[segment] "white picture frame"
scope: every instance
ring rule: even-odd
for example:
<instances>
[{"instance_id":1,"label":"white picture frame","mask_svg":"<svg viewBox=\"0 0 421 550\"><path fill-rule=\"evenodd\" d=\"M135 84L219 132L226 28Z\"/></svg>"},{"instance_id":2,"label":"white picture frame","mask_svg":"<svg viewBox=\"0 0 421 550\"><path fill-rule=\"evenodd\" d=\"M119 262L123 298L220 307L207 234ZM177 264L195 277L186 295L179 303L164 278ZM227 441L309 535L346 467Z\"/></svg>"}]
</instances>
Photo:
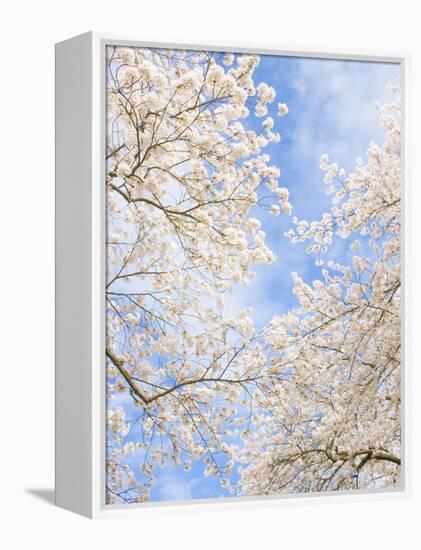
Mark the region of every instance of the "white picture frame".
<instances>
[{"instance_id":1,"label":"white picture frame","mask_svg":"<svg viewBox=\"0 0 421 550\"><path fill-rule=\"evenodd\" d=\"M178 511L200 507L201 511L217 505L237 509L243 506L278 506L282 504L299 504L304 495L224 499L209 499L201 501L178 501L174 503L149 503L125 505L105 505L104 487L105 460L105 199L103 190L105 138L105 49L107 45L148 46L281 55L400 63L401 69L404 145L402 150L404 219L408 222L409 151L408 140L409 78L410 54L311 48L262 44L224 43L189 44L173 42L154 42L100 33L90 32L56 44L56 489L56 505L90 518L151 513L164 505ZM305 495L314 501L363 500L383 498L400 498L408 496L410 471L408 442L409 370L408 344L403 340L402 400L404 411L402 418L402 486L397 490L359 492L355 494L323 494ZM403 234L405 294L402 315L402 339L406 338L409 312L407 295L409 287L408 275L407 236Z\"/></svg>"}]
</instances>

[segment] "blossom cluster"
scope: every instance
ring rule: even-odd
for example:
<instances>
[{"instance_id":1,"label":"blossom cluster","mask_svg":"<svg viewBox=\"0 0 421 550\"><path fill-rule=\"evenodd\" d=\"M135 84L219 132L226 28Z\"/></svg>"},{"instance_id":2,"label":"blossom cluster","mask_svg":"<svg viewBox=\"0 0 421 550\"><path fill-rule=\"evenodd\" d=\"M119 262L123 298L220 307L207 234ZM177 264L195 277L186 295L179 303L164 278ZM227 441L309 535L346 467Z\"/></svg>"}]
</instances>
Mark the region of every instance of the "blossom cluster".
<instances>
[{"instance_id":1,"label":"blossom cluster","mask_svg":"<svg viewBox=\"0 0 421 550\"><path fill-rule=\"evenodd\" d=\"M107 499L110 504L148 499L156 469L171 463L188 471L193 460L204 460L206 475L218 475L226 486L233 466L225 439L236 435L230 428L235 422L241 402L251 394L266 366L262 343L256 335L250 311L246 310L232 318L224 313L224 294L238 284L247 284L254 276L252 265L274 263L275 256L265 243L265 234L256 215L260 207L276 215L292 212L287 189L279 186L280 171L264 151L269 143L281 140L271 117L264 118L261 133L249 129L242 121L249 116L265 116L277 93L265 83L254 84L253 73L259 62L259 56L133 48L109 47L107 53L107 366L108 429L107 434ZM279 107L279 115L287 113L286 105ZM128 465L139 464L136 472Z\"/></svg>"},{"instance_id":2,"label":"blossom cluster","mask_svg":"<svg viewBox=\"0 0 421 550\"><path fill-rule=\"evenodd\" d=\"M400 102L398 97L395 102L379 110L380 123L387 131L387 141L383 148L370 144L365 165L361 160L352 174L348 176L324 155L320 162L332 199L332 209L317 222L295 221L295 229L289 234L294 242L313 240L309 253L327 251L335 236L352 240L351 247L355 254L350 266L330 261L322 271L322 279L308 284L297 274L293 274L295 295L300 306L286 315L275 316L264 334L273 354L273 369L280 377L268 389L257 416L255 431L251 432L244 447L235 449L235 457L241 464L241 494L259 494L387 487L398 484L400 477L400 391L401 341L400 299L401 289L400 266ZM362 239L372 252L363 255L357 255Z\"/></svg>"}]
</instances>

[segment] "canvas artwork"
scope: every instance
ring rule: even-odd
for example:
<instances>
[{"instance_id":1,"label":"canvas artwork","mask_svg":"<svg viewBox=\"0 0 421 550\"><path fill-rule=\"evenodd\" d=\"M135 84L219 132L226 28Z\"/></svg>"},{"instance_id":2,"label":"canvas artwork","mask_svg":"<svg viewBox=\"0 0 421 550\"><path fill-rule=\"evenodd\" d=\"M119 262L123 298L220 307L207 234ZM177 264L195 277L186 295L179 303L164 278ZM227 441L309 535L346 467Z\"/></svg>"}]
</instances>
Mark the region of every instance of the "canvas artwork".
<instances>
[{"instance_id":1,"label":"canvas artwork","mask_svg":"<svg viewBox=\"0 0 421 550\"><path fill-rule=\"evenodd\" d=\"M400 63L119 46L106 47L106 504L122 504L331 492L350 492L399 488L401 467L401 263Z\"/></svg>"}]
</instances>

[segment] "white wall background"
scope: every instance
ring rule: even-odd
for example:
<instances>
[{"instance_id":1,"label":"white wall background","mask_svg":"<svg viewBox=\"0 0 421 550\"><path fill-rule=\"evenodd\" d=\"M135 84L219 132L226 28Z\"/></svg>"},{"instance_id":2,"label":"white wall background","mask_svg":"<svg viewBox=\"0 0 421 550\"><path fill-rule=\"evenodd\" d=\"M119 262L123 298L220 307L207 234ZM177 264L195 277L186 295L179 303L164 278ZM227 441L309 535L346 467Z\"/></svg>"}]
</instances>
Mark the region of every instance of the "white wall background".
<instances>
[{"instance_id":1,"label":"white wall background","mask_svg":"<svg viewBox=\"0 0 421 550\"><path fill-rule=\"evenodd\" d=\"M421 56L419 19L416 15L417 2L410 0L391 1L387 0L294 0L290 1L166 0L99 0L23 1L16 0L2 4L1 19L0 106L1 110L0 185L1 262L0 267L1 378L0 401L1 459L0 498L3 548L59 549L90 548L201 548L292 548L296 549L355 548L410 549L420 547L421 498L419 458L421 454L419 420L421 416L419 358L420 323L419 258L421 230L415 208L420 204L419 136L421 89ZM412 497L408 499L315 504L314 500L274 507L231 511L219 507L212 513L197 511L184 514L164 511L138 518L92 522L55 508L44 499L52 498L53 476L53 286L54 282L53 257L53 188L54 42L92 29L149 38L205 42L211 40L260 41L287 45L411 51L413 55L412 98L412 148L414 160L411 197L412 229L411 269L413 282L411 291L413 348L412 353L412 430L409 435L413 453Z\"/></svg>"}]
</instances>

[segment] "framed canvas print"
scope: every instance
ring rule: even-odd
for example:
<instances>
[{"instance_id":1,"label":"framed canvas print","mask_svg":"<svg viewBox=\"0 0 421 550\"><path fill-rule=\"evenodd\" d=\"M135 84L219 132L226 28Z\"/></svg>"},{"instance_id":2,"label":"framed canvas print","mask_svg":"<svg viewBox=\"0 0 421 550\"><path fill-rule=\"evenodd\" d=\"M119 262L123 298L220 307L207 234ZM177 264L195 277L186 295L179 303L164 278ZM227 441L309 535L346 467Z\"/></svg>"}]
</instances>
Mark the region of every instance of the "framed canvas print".
<instances>
[{"instance_id":1,"label":"framed canvas print","mask_svg":"<svg viewBox=\"0 0 421 550\"><path fill-rule=\"evenodd\" d=\"M160 504L240 505L255 500L279 503L280 497L369 498L378 493L403 494L406 486L404 339L404 185L406 178L407 56L218 44L203 45L154 43L88 33L56 45L56 279L56 504L90 517L108 516Z\"/></svg>"}]
</instances>

